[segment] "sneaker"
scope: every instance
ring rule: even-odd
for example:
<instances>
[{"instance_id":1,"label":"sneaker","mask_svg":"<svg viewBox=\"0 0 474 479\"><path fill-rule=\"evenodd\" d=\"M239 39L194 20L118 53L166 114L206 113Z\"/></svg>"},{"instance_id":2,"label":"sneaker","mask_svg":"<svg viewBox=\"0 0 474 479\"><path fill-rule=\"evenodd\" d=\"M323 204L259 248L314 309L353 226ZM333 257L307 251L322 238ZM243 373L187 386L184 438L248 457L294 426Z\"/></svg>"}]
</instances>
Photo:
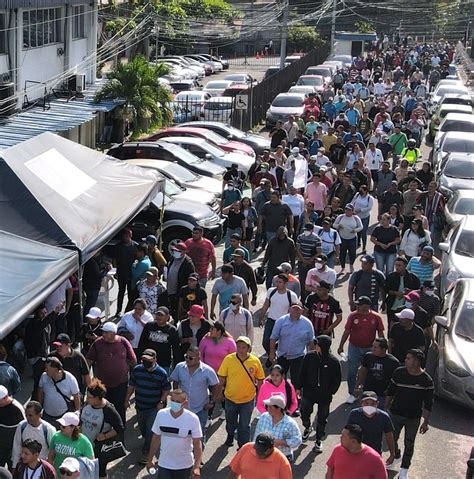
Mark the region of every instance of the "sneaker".
<instances>
[{"instance_id":1,"label":"sneaker","mask_svg":"<svg viewBox=\"0 0 474 479\"><path fill-rule=\"evenodd\" d=\"M349 395L346 399L345 402L347 404L354 404L356 401L357 400L354 395L350 394Z\"/></svg>"},{"instance_id":2,"label":"sneaker","mask_svg":"<svg viewBox=\"0 0 474 479\"><path fill-rule=\"evenodd\" d=\"M322 453L323 449L323 446L321 441L319 440L317 440L314 445L312 450L316 453Z\"/></svg>"},{"instance_id":3,"label":"sneaker","mask_svg":"<svg viewBox=\"0 0 474 479\"><path fill-rule=\"evenodd\" d=\"M302 439L304 442L307 441L313 429L312 427L308 427L310 428L305 428L302 435Z\"/></svg>"},{"instance_id":4,"label":"sneaker","mask_svg":"<svg viewBox=\"0 0 474 479\"><path fill-rule=\"evenodd\" d=\"M399 457L395 457L394 461L389 465L385 468L390 471L398 469L402 459L400 454Z\"/></svg>"},{"instance_id":5,"label":"sneaker","mask_svg":"<svg viewBox=\"0 0 474 479\"><path fill-rule=\"evenodd\" d=\"M222 408L219 415L219 419L220 419L224 420L226 416L225 415L225 410L226 409Z\"/></svg>"},{"instance_id":6,"label":"sneaker","mask_svg":"<svg viewBox=\"0 0 474 479\"><path fill-rule=\"evenodd\" d=\"M227 435L227 438L224 444L228 447L232 447L233 445L234 436L232 435Z\"/></svg>"},{"instance_id":7,"label":"sneaker","mask_svg":"<svg viewBox=\"0 0 474 479\"><path fill-rule=\"evenodd\" d=\"M409 479L408 473L408 469L406 468L400 468L399 475L398 474L398 479Z\"/></svg>"}]
</instances>

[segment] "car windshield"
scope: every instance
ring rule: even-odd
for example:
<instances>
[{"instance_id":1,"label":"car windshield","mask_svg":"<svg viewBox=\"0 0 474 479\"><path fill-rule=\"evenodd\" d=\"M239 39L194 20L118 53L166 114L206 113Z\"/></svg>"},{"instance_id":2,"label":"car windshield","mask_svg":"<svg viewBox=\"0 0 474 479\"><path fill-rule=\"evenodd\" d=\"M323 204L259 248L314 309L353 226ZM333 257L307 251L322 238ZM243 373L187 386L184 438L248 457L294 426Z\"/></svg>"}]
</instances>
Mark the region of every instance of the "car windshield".
<instances>
[{"instance_id":1,"label":"car windshield","mask_svg":"<svg viewBox=\"0 0 474 479\"><path fill-rule=\"evenodd\" d=\"M163 204L163 200L164 198L164 203L165 205L169 204L171 200L170 199L165 193L164 197L163 194L161 192L157 194L157 195L152 201L152 202L156 207L161 208L161 207Z\"/></svg>"},{"instance_id":2,"label":"car windshield","mask_svg":"<svg viewBox=\"0 0 474 479\"><path fill-rule=\"evenodd\" d=\"M467 161L461 161L454 158L450 161L448 161L444 170L444 175L452 178L469 179L474 179L474 169L471 162Z\"/></svg>"},{"instance_id":3,"label":"car windshield","mask_svg":"<svg viewBox=\"0 0 474 479\"><path fill-rule=\"evenodd\" d=\"M286 97L275 98L272 103L273 108L274 107L298 107L302 106L303 102L301 98L299 97L294 97L284 96Z\"/></svg>"},{"instance_id":4,"label":"car windshield","mask_svg":"<svg viewBox=\"0 0 474 479\"><path fill-rule=\"evenodd\" d=\"M456 131L460 132L473 133L474 131L474 122L467 121L455 120L449 119L451 120L446 121L440 129L443 132Z\"/></svg>"},{"instance_id":5,"label":"car windshield","mask_svg":"<svg viewBox=\"0 0 474 479\"><path fill-rule=\"evenodd\" d=\"M317 77L302 77L298 79L297 84L298 85L318 86L322 85L323 84L323 80L321 78Z\"/></svg>"},{"instance_id":6,"label":"car windshield","mask_svg":"<svg viewBox=\"0 0 474 479\"><path fill-rule=\"evenodd\" d=\"M218 134L212 131L208 130L206 130L206 139L209 140L218 145L224 145L229 142L229 141ZM210 102L206 103L205 108L210 109L208 105L212 104L214 102ZM231 108L231 104L227 104L227 108Z\"/></svg>"},{"instance_id":7,"label":"car windshield","mask_svg":"<svg viewBox=\"0 0 474 479\"><path fill-rule=\"evenodd\" d=\"M456 243L455 253L467 257L474 258L474 231L469 231L465 230L461 232L461 233Z\"/></svg>"},{"instance_id":8,"label":"car windshield","mask_svg":"<svg viewBox=\"0 0 474 479\"><path fill-rule=\"evenodd\" d=\"M186 163L190 165L197 164L201 163L203 160L187 151L187 150L177 145L176 144L173 148L173 152L175 156L182 160Z\"/></svg>"},{"instance_id":9,"label":"car windshield","mask_svg":"<svg viewBox=\"0 0 474 479\"><path fill-rule=\"evenodd\" d=\"M224 89L228 87L229 85L230 84L226 81L224 82L211 82L207 84L205 88L208 89Z\"/></svg>"},{"instance_id":10,"label":"car windshield","mask_svg":"<svg viewBox=\"0 0 474 479\"><path fill-rule=\"evenodd\" d=\"M182 193L182 190L173 182L169 180L165 180L165 193L166 195L171 197Z\"/></svg>"},{"instance_id":11,"label":"car windshield","mask_svg":"<svg viewBox=\"0 0 474 479\"><path fill-rule=\"evenodd\" d=\"M455 206L454 212L455 214L464 215L474 215L474 199L470 198L463 198L459 200Z\"/></svg>"},{"instance_id":12,"label":"car windshield","mask_svg":"<svg viewBox=\"0 0 474 479\"><path fill-rule=\"evenodd\" d=\"M331 75L327 69L317 68L313 69L309 68L306 72L306 74L314 75L329 76Z\"/></svg>"},{"instance_id":13,"label":"car windshield","mask_svg":"<svg viewBox=\"0 0 474 479\"><path fill-rule=\"evenodd\" d=\"M455 334L469 341L474 341L474 301L466 301L464 304L461 312L458 316L455 326Z\"/></svg>"},{"instance_id":14,"label":"car windshield","mask_svg":"<svg viewBox=\"0 0 474 479\"><path fill-rule=\"evenodd\" d=\"M232 103L227 102L223 102L216 101L212 102L207 102L204 107L207 110L212 110L216 111L223 110L228 110L232 108ZM217 144L224 144L227 142L222 141L222 138L221 141Z\"/></svg>"},{"instance_id":15,"label":"car windshield","mask_svg":"<svg viewBox=\"0 0 474 479\"><path fill-rule=\"evenodd\" d=\"M444 86L440 86L438 90L436 91L435 95L442 97L446 94L451 93L463 94L467 93L465 88L461 88L457 87L454 85L448 85Z\"/></svg>"},{"instance_id":16,"label":"car windshield","mask_svg":"<svg viewBox=\"0 0 474 479\"><path fill-rule=\"evenodd\" d=\"M246 81L246 75L241 75L238 74L234 75L226 75L225 80L235 81L237 82L241 82L245 83Z\"/></svg>"},{"instance_id":17,"label":"car windshield","mask_svg":"<svg viewBox=\"0 0 474 479\"><path fill-rule=\"evenodd\" d=\"M191 182L197 180L198 176L194 174L185 168L175 163L170 162L165 164L162 168L165 172L174 177L184 182Z\"/></svg>"},{"instance_id":18,"label":"car windshield","mask_svg":"<svg viewBox=\"0 0 474 479\"><path fill-rule=\"evenodd\" d=\"M444 152L448 152L461 153L470 152L474 151L474 138L472 139L466 137L462 139L458 138L446 138L443 143L442 150Z\"/></svg>"}]
</instances>

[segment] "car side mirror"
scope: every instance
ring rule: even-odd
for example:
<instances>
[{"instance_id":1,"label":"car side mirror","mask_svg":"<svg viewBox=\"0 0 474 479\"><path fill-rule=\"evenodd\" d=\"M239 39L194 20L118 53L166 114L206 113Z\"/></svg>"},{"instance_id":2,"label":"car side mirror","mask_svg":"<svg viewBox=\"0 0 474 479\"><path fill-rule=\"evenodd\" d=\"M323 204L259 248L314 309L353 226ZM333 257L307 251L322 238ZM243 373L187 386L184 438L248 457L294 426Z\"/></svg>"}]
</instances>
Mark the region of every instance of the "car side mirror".
<instances>
[{"instance_id":1,"label":"car side mirror","mask_svg":"<svg viewBox=\"0 0 474 479\"><path fill-rule=\"evenodd\" d=\"M446 329L449 327L449 321L447 317L443 316L435 316L434 319L437 324Z\"/></svg>"},{"instance_id":2,"label":"car side mirror","mask_svg":"<svg viewBox=\"0 0 474 479\"><path fill-rule=\"evenodd\" d=\"M450 247L449 243L445 242L441 243L439 243L438 247L440 251L447 253L449 253Z\"/></svg>"},{"instance_id":3,"label":"car side mirror","mask_svg":"<svg viewBox=\"0 0 474 479\"><path fill-rule=\"evenodd\" d=\"M206 160L210 160L212 159L212 155L208 153L206 155L205 153L205 158Z\"/></svg>"}]
</instances>

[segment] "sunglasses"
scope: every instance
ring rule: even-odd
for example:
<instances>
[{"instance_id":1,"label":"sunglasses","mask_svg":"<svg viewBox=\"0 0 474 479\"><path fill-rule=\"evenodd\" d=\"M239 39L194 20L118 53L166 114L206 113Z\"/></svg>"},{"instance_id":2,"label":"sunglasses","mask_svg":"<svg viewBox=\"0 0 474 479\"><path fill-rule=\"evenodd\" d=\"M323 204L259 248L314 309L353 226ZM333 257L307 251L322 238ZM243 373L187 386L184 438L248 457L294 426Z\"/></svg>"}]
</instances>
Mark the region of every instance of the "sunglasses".
<instances>
[{"instance_id":1,"label":"sunglasses","mask_svg":"<svg viewBox=\"0 0 474 479\"><path fill-rule=\"evenodd\" d=\"M60 468L60 472L61 474L69 477L73 476L76 472L77 471L70 471L64 468Z\"/></svg>"},{"instance_id":2,"label":"sunglasses","mask_svg":"<svg viewBox=\"0 0 474 479\"><path fill-rule=\"evenodd\" d=\"M190 361L195 359L198 357L192 357L188 355L184 355L184 359L188 361Z\"/></svg>"}]
</instances>

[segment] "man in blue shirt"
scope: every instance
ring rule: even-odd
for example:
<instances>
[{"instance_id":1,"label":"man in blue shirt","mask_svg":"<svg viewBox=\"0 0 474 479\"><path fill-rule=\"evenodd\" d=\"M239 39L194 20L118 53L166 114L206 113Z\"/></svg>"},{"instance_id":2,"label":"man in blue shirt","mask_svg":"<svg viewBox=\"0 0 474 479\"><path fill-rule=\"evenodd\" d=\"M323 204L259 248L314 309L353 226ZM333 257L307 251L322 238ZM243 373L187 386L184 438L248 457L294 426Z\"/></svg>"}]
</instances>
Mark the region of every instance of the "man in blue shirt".
<instances>
[{"instance_id":1,"label":"man in blue shirt","mask_svg":"<svg viewBox=\"0 0 474 479\"><path fill-rule=\"evenodd\" d=\"M142 449L142 457L139 462L141 464L146 464L146 462L153 434L152 428L157 412L166 406L167 402L167 397L171 389L169 380L166 371L157 364L156 352L152 349L145 349L141 357L141 363L134 367L130 377L125 404L128 408L130 404L130 398L135 391L135 405L137 412L138 423L144 442Z\"/></svg>"},{"instance_id":2,"label":"man in blue shirt","mask_svg":"<svg viewBox=\"0 0 474 479\"><path fill-rule=\"evenodd\" d=\"M336 115L336 108L333 102L333 98L329 98L327 103L323 104L323 109L327 116L331 123L334 119Z\"/></svg>"},{"instance_id":3,"label":"man in blue shirt","mask_svg":"<svg viewBox=\"0 0 474 479\"><path fill-rule=\"evenodd\" d=\"M189 400L188 409L197 415L200 421L203 434L202 441L204 445L206 441L206 425L208 417L208 411L213 408L217 399L220 394L220 385L218 377L215 371L208 365L200 361L200 352L198 347L194 346L190 346L184 357L185 361L178 363L169 378L173 381L173 389L179 388L187 393ZM212 393L212 400L209 399L209 388Z\"/></svg>"},{"instance_id":4,"label":"man in blue shirt","mask_svg":"<svg viewBox=\"0 0 474 479\"><path fill-rule=\"evenodd\" d=\"M346 111L345 113L350 125L353 126L357 126L359 122L360 118L360 114L358 110L355 109L353 103L350 103L349 107Z\"/></svg>"},{"instance_id":5,"label":"man in blue shirt","mask_svg":"<svg viewBox=\"0 0 474 479\"><path fill-rule=\"evenodd\" d=\"M270 339L270 348L269 359L272 363L276 360L283 367L285 375L289 369L292 383L298 383L301 366L308 347L308 349L314 349L314 329L310 320L302 315L303 307L299 302L291 306L289 314L283 316L276 320Z\"/></svg>"}]
</instances>

